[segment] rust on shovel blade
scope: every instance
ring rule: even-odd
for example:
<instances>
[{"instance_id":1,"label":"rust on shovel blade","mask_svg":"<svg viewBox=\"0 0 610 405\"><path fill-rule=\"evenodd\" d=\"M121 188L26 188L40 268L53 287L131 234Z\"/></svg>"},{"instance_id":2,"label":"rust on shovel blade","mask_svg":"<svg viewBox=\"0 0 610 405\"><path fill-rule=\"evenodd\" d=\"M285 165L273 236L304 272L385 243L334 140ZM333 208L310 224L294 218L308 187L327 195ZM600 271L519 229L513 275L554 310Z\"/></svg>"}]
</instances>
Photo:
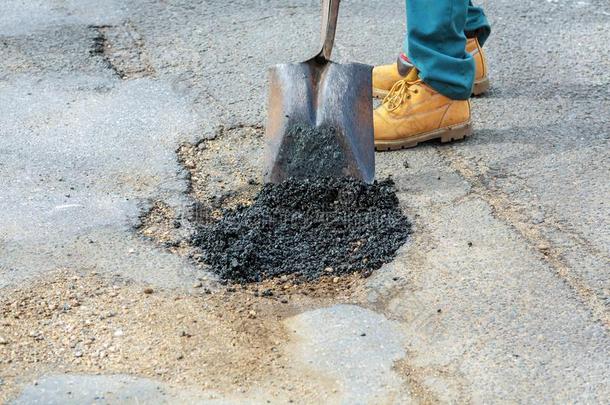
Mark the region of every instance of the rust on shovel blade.
<instances>
[{"instance_id":1,"label":"rust on shovel blade","mask_svg":"<svg viewBox=\"0 0 610 405\"><path fill-rule=\"evenodd\" d=\"M265 181L276 183L288 178L337 177L350 177L372 183L374 179L374 150L372 104L371 66L356 63L340 64L321 58L314 58L309 61L297 64L280 64L270 69L270 86L268 108L268 120L266 128Z\"/></svg>"}]
</instances>

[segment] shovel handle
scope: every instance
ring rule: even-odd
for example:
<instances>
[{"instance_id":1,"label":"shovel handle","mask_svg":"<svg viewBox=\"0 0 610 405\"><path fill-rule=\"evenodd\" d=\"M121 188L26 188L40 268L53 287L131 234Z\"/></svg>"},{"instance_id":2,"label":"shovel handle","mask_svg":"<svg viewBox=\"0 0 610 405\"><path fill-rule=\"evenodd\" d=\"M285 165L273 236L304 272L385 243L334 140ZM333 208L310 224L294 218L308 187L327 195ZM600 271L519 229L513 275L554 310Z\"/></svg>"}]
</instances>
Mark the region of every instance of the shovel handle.
<instances>
[{"instance_id":1,"label":"shovel handle","mask_svg":"<svg viewBox=\"0 0 610 405\"><path fill-rule=\"evenodd\" d=\"M331 55L334 42L336 28L339 9L340 0L323 0L322 7L321 45L321 50L315 59L323 58L326 60L330 60Z\"/></svg>"}]
</instances>

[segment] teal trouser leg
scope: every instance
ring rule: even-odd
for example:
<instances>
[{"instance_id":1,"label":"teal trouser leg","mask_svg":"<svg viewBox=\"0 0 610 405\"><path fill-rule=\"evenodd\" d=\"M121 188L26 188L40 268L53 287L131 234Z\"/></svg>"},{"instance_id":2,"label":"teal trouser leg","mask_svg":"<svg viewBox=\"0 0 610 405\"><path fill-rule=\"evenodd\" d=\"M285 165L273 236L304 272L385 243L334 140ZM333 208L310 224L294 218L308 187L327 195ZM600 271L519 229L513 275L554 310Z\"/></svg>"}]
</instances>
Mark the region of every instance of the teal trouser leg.
<instances>
[{"instance_id":1,"label":"teal trouser leg","mask_svg":"<svg viewBox=\"0 0 610 405\"><path fill-rule=\"evenodd\" d=\"M485 26L490 27L486 22L484 14L466 0L406 0L407 20L407 37L405 41L405 51L411 61L419 71L420 78L427 84L442 94L453 99L468 99L471 94L475 71L474 59L465 51L466 39L465 32L467 25L469 7L472 7L472 19L470 29L476 30ZM484 36L485 30L481 30Z\"/></svg>"},{"instance_id":2,"label":"teal trouser leg","mask_svg":"<svg viewBox=\"0 0 610 405\"><path fill-rule=\"evenodd\" d=\"M469 1L465 28L465 32L471 32L476 33L480 45L483 45L489 36L491 31L490 26L482 8L474 6L471 1Z\"/></svg>"}]
</instances>

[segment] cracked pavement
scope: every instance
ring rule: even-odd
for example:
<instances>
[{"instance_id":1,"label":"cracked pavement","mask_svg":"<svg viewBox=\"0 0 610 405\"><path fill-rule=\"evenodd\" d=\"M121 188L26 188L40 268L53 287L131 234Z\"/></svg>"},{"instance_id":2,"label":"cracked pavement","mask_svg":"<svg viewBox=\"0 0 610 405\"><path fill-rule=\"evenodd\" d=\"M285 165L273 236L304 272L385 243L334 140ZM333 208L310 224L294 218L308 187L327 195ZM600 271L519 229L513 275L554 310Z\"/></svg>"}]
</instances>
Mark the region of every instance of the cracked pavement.
<instances>
[{"instance_id":1,"label":"cracked pavement","mask_svg":"<svg viewBox=\"0 0 610 405\"><path fill-rule=\"evenodd\" d=\"M273 402L385 403L490 402L605 402L610 396L610 172L609 135L610 103L610 7L602 0L517 1L482 1L494 31L486 45L492 88L488 94L473 100L474 137L448 145L429 143L410 150L376 155L377 178L394 177L402 207L414 222L414 234L395 260L364 280L347 296L295 305L277 320L272 309L257 318L285 331L275 344L288 363L258 374L247 386L229 379L210 387L142 369L66 364L52 359L19 369L0 358L0 399L17 403L148 402L212 403ZM179 145L209 139L220 154L210 176L239 186L238 175L259 176L259 143L250 133L260 133L266 118L266 68L275 63L307 60L318 42L318 1L272 1L139 0L127 3L114 0L4 0L0 9L0 296L26 291L61 270L82 274L92 272L112 285L115 278L179 295L186 303L205 271L134 232L142 214L158 200L182 214L192 202L188 173L178 161ZM404 6L401 1L379 2L345 0L339 20L333 60L378 64L393 60L402 40ZM32 343L9 318L0 323L1 353L11 355ZM225 165L227 154L239 153L244 164ZM215 344L230 344L217 337L208 340ZM239 136L249 139L240 151Z\"/></svg>"}]
</instances>

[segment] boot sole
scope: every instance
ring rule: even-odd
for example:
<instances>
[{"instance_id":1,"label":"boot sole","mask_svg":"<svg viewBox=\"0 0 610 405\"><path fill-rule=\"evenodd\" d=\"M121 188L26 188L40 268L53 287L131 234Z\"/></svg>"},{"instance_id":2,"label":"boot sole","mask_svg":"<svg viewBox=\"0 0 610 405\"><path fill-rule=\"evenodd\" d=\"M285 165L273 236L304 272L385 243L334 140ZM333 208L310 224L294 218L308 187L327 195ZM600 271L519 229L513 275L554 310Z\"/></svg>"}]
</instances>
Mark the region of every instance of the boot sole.
<instances>
[{"instance_id":1,"label":"boot sole","mask_svg":"<svg viewBox=\"0 0 610 405\"><path fill-rule=\"evenodd\" d=\"M479 81L474 83L473 88L472 95L474 96L478 96L484 93L489 89L490 85L489 78L485 77Z\"/></svg>"},{"instance_id":2,"label":"boot sole","mask_svg":"<svg viewBox=\"0 0 610 405\"><path fill-rule=\"evenodd\" d=\"M456 140L461 140L468 136L472 135L472 127L471 122L455 125L439 129L401 140L377 141L375 143L375 151L387 151L405 149L411 148L417 146L419 143L440 138L441 142L444 143L450 142Z\"/></svg>"},{"instance_id":3,"label":"boot sole","mask_svg":"<svg viewBox=\"0 0 610 405\"><path fill-rule=\"evenodd\" d=\"M478 96L484 93L488 90L490 86L490 82L488 77L485 77L478 82L474 82L473 87L472 96ZM382 99L386 97L389 92L388 90L379 89L373 87L372 92L373 98Z\"/></svg>"}]
</instances>

